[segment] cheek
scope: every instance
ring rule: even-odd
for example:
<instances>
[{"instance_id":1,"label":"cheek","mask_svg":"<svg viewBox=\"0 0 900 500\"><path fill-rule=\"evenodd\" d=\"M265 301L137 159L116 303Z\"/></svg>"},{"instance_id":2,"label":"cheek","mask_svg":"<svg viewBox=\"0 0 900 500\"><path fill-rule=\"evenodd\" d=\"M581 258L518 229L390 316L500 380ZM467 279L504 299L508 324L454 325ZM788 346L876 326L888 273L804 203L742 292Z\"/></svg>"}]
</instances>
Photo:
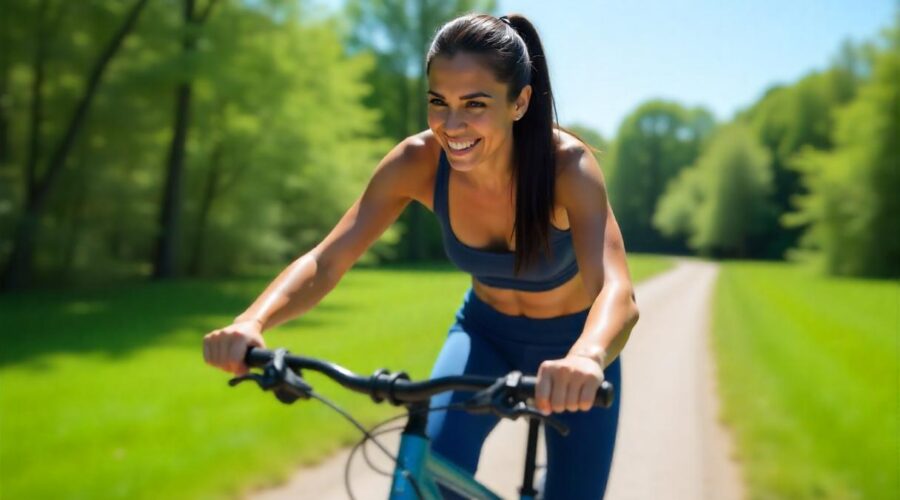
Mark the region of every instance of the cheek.
<instances>
[{"instance_id":1,"label":"cheek","mask_svg":"<svg viewBox=\"0 0 900 500\"><path fill-rule=\"evenodd\" d=\"M493 135L502 134L505 129L505 122L499 114L486 113L473 118L469 121L471 125L487 134Z\"/></svg>"},{"instance_id":2,"label":"cheek","mask_svg":"<svg viewBox=\"0 0 900 500\"><path fill-rule=\"evenodd\" d=\"M427 114L427 123L430 129L436 129L440 127L446 120L446 112L432 107L429 107Z\"/></svg>"},{"instance_id":3,"label":"cheek","mask_svg":"<svg viewBox=\"0 0 900 500\"><path fill-rule=\"evenodd\" d=\"M481 131L483 135L498 139L511 135L512 131L512 125L506 118L498 113L499 114L486 115L478 118L476 128Z\"/></svg>"}]
</instances>

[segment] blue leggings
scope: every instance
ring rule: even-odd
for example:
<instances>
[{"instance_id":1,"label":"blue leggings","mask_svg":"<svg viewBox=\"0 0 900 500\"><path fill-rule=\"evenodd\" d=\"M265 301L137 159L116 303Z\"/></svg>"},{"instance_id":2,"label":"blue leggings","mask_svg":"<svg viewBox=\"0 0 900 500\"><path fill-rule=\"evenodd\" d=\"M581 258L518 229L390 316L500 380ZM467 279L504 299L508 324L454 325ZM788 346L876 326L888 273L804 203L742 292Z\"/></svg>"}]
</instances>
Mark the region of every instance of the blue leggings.
<instances>
[{"instance_id":1,"label":"blue leggings","mask_svg":"<svg viewBox=\"0 0 900 500\"><path fill-rule=\"evenodd\" d=\"M546 319L534 319L503 314L481 301L470 288L467 293L433 369L431 377L465 374L491 376L501 376L512 370L519 370L526 374L536 374L541 361L563 358L581 333L587 317L587 311ZM610 409L595 408L587 412L566 412L553 415L572 429L568 437L563 437L554 430L544 428L548 459L544 496L547 500L597 500L602 498L606 487L614 448L619 410L619 397ZM473 415L457 410L433 412L429 418L427 433L432 440L433 450L474 475L483 443L499 419L491 415ZM466 400L472 393L443 393L432 399L431 406L441 406ZM621 390L620 365L618 359L605 369L605 378L615 385L617 395ZM447 498L458 498L449 491L443 491Z\"/></svg>"}]
</instances>

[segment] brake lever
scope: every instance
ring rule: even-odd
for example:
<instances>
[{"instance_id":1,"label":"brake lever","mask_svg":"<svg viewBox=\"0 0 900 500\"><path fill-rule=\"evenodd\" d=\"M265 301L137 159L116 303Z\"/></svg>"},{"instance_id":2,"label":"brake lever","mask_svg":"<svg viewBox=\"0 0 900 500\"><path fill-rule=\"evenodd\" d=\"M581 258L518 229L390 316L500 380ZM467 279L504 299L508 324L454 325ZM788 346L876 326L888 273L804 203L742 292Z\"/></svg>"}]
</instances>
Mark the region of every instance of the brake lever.
<instances>
[{"instance_id":1,"label":"brake lever","mask_svg":"<svg viewBox=\"0 0 900 500\"><path fill-rule=\"evenodd\" d=\"M249 373L244 375L232 378L228 382L229 386L233 387L243 382L250 380L257 382L258 385L265 390L266 384L267 384L266 380L263 376L253 373Z\"/></svg>"},{"instance_id":2,"label":"brake lever","mask_svg":"<svg viewBox=\"0 0 900 500\"><path fill-rule=\"evenodd\" d=\"M523 402L520 402L512 409L516 419L520 416L525 416L529 418L533 418L538 419L556 430L561 436L567 436L570 431L569 427L558 419L542 413L534 407L530 406Z\"/></svg>"},{"instance_id":3,"label":"brake lever","mask_svg":"<svg viewBox=\"0 0 900 500\"><path fill-rule=\"evenodd\" d=\"M471 413L491 413L499 417L515 420L522 416L539 419L564 436L569 434L569 427L557 419L542 413L518 398L518 388L521 382L522 373L518 371L513 371L487 388L480 391L464 403L464 408Z\"/></svg>"},{"instance_id":4,"label":"brake lever","mask_svg":"<svg viewBox=\"0 0 900 500\"><path fill-rule=\"evenodd\" d=\"M287 349L276 349L274 353L273 359L265 365L262 375L251 373L230 379L228 383L233 387L240 383L249 380L255 381L261 389L267 391L272 390L279 401L288 405L299 399L310 399L313 388L301 377L300 373L296 373L285 364L284 358L287 353Z\"/></svg>"}]
</instances>

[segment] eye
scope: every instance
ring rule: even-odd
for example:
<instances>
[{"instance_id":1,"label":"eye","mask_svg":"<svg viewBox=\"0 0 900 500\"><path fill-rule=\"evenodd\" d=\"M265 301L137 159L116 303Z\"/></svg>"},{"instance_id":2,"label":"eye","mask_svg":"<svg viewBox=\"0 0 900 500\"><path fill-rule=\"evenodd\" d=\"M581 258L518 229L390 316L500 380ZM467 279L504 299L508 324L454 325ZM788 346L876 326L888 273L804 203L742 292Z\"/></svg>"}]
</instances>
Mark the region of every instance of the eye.
<instances>
[{"instance_id":1,"label":"eye","mask_svg":"<svg viewBox=\"0 0 900 500\"><path fill-rule=\"evenodd\" d=\"M445 104L443 101L443 100L437 98L433 98L428 101L428 103L433 105L440 106Z\"/></svg>"},{"instance_id":2,"label":"eye","mask_svg":"<svg viewBox=\"0 0 900 500\"><path fill-rule=\"evenodd\" d=\"M468 102L467 103L467 107L474 108L482 108L486 107L486 104L482 102L478 101L470 101Z\"/></svg>"}]
</instances>

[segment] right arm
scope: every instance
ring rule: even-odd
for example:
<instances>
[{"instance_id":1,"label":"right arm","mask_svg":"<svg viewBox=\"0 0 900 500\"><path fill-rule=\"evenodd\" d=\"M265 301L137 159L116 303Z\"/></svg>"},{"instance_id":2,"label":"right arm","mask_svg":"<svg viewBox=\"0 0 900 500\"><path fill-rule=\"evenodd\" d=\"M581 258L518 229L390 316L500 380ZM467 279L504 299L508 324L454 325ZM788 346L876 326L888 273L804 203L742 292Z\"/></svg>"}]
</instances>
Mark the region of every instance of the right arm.
<instances>
[{"instance_id":1,"label":"right arm","mask_svg":"<svg viewBox=\"0 0 900 500\"><path fill-rule=\"evenodd\" d=\"M420 193L427 173L426 164L427 151L421 137L414 136L398 144L380 163L361 197L353 204L323 241L314 248L293 262L276 277L246 311L239 315L232 325L209 333L204 339L204 358L207 363L233 373L242 374L248 371L242 360L248 346L265 347L261 332L296 317L311 309L335 287L345 273L380 235L398 218L408 203Z\"/></svg>"}]
</instances>

